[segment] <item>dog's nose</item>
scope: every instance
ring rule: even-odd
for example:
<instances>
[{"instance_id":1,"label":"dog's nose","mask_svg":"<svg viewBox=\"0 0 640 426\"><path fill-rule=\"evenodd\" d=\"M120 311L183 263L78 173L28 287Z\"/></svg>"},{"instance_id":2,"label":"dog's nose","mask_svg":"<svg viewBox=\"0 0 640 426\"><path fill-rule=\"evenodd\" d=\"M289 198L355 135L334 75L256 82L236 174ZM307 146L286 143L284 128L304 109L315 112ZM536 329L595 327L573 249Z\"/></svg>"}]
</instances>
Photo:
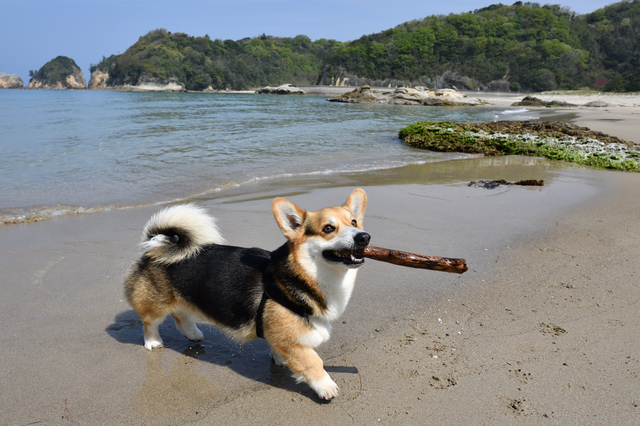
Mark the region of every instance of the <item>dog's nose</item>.
<instances>
[{"instance_id":1,"label":"dog's nose","mask_svg":"<svg viewBox=\"0 0 640 426\"><path fill-rule=\"evenodd\" d=\"M371 238L369 234L365 232L361 232L357 234L356 234L354 238L354 240L355 244L359 247L364 247L368 246L369 243Z\"/></svg>"}]
</instances>

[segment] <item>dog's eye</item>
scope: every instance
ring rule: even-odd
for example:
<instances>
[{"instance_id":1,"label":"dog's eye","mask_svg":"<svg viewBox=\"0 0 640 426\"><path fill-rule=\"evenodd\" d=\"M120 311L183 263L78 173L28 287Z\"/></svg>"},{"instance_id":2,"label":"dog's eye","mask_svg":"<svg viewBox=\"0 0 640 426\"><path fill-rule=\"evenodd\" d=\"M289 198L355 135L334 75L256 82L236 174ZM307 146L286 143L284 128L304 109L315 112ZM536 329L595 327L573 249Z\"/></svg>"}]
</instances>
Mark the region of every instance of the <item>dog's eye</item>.
<instances>
[{"instance_id":1,"label":"dog's eye","mask_svg":"<svg viewBox=\"0 0 640 426\"><path fill-rule=\"evenodd\" d=\"M353 227L357 227L357 222L354 218L351 223Z\"/></svg>"},{"instance_id":2,"label":"dog's eye","mask_svg":"<svg viewBox=\"0 0 640 426\"><path fill-rule=\"evenodd\" d=\"M323 232L326 233L330 233L334 231L335 229L335 227L331 225L325 225L323 229Z\"/></svg>"}]
</instances>

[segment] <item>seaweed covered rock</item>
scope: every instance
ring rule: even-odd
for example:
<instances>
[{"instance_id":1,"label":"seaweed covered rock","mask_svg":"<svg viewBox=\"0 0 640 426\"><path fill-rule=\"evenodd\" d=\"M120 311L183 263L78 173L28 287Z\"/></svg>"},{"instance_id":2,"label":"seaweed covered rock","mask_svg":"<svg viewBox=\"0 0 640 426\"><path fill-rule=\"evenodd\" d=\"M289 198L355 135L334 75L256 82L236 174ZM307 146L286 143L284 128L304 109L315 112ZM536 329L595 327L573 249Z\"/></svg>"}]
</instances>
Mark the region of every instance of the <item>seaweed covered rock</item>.
<instances>
[{"instance_id":1,"label":"seaweed covered rock","mask_svg":"<svg viewBox=\"0 0 640 426\"><path fill-rule=\"evenodd\" d=\"M522 180L513 182L502 179L494 180L484 180L475 180L471 182L467 185L471 187L476 187L488 189L494 189L502 185L506 185L507 186L511 185L528 186L544 186L544 180Z\"/></svg>"},{"instance_id":2,"label":"seaweed covered rock","mask_svg":"<svg viewBox=\"0 0 640 426\"><path fill-rule=\"evenodd\" d=\"M488 156L507 155L529 155L599 167L640 172L640 147L621 139L569 123L559 122L528 121L503 121L472 124L447 122L421 122L400 130L399 137L410 146L437 151L451 152L480 153Z\"/></svg>"},{"instance_id":3,"label":"seaweed covered rock","mask_svg":"<svg viewBox=\"0 0 640 426\"><path fill-rule=\"evenodd\" d=\"M386 90L372 90L370 86L365 85L352 91L327 100L331 102L354 103L376 103L402 105L446 106L464 106L487 105L487 103L479 99L469 98L464 94L458 92L452 89L444 89L436 91L428 90L420 90L416 88L398 88L392 91Z\"/></svg>"}]
</instances>

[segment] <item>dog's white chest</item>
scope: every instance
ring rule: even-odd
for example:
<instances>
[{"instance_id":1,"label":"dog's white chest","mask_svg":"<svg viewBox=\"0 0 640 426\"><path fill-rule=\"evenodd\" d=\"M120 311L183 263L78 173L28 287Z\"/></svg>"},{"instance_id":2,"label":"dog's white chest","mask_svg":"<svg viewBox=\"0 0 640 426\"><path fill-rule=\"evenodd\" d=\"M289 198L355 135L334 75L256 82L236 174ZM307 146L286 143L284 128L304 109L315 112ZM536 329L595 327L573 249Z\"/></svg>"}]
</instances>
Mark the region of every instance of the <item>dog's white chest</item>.
<instances>
[{"instance_id":1,"label":"dog's white chest","mask_svg":"<svg viewBox=\"0 0 640 426\"><path fill-rule=\"evenodd\" d=\"M332 328L330 322L326 320L311 317L309 321L313 328L313 329L308 332L300 338L300 343L314 348L325 342L329 340Z\"/></svg>"},{"instance_id":2,"label":"dog's white chest","mask_svg":"<svg viewBox=\"0 0 640 426\"><path fill-rule=\"evenodd\" d=\"M329 280L323 280L324 277L320 277L320 287L325 297L327 308L323 317L329 321L334 321L343 313L350 299L355 283L357 272L356 270L349 270L339 278L334 276Z\"/></svg>"}]
</instances>

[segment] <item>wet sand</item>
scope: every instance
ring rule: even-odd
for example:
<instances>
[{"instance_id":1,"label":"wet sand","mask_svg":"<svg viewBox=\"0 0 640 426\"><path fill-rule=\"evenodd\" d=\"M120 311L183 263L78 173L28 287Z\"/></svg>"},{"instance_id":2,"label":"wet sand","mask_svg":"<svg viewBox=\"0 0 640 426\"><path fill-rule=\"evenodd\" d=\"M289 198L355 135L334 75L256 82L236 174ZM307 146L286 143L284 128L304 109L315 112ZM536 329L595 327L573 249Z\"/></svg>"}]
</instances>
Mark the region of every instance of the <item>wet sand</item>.
<instances>
[{"instance_id":1,"label":"wet sand","mask_svg":"<svg viewBox=\"0 0 640 426\"><path fill-rule=\"evenodd\" d=\"M640 414L639 277L640 245L638 223L640 175L562 166L543 160L509 157L472 159L365 174L337 176L328 181L263 183L216 199L196 200L217 217L224 235L231 244L275 248L284 242L270 211L271 198L282 196L309 210L343 202L354 187L364 187L370 199L364 224L375 245L432 255L467 258L471 270L462 275L411 269L368 260L361 270L351 302L342 318L335 324L331 340L318 348L329 372L342 389L339 397L328 403L319 402L308 386L295 384L287 370L272 366L264 340L241 346L233 344L212 327L204 326L205 342L194 345L183 338L170 319L160 328L167 347L150 353L143 348L141 322L123 299L122 279L131 261L139 255L136 245L143 225L156 208L134 209L0 227L0 268L3 272L1 300L2 336L1 358L2 424L74 423L95 424L300 424L440 423L495 424L633 424ZM545 179L545 187L503 187L491 190L466 186L473 179ZM610 133L629 140L631 124Z\"/></svg>"}]
</instances>

